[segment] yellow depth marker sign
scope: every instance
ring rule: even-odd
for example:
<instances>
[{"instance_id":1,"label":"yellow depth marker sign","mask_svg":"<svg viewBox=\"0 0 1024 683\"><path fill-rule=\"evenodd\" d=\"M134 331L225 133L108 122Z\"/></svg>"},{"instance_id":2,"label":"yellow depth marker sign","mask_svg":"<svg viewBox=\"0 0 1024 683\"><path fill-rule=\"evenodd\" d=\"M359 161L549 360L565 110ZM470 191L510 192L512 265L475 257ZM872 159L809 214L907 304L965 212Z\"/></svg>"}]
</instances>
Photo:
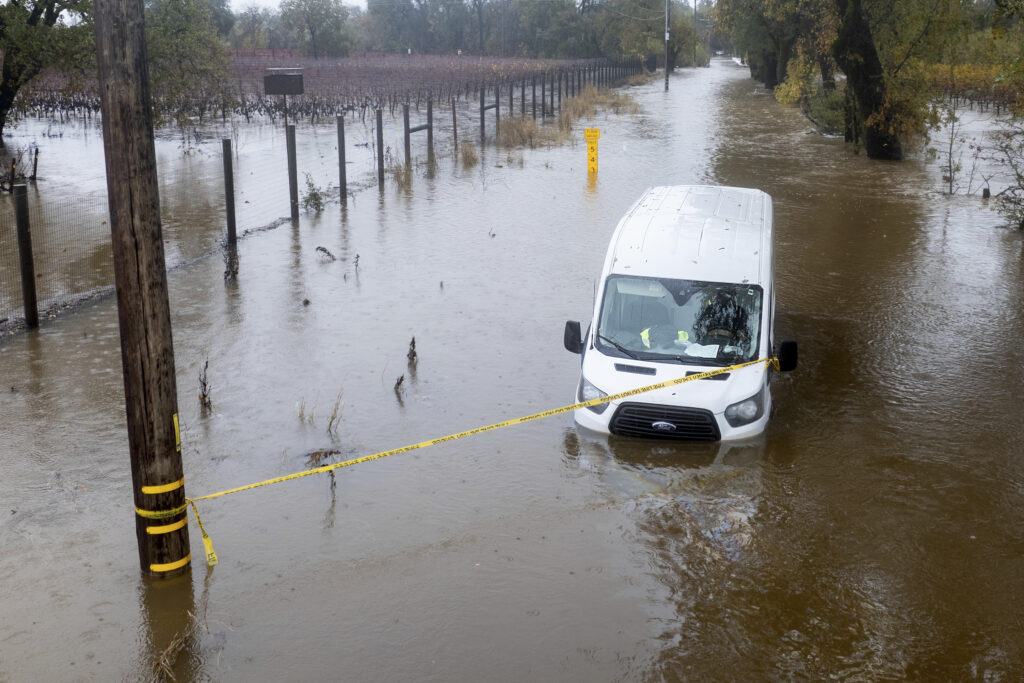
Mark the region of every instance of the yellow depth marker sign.
<instances>
[{"instance_id":1,"label":"yellow depth marker sign","mask_svg":"<svg viewBox=\"0 0 1024 683\"><path fill-rule=\"evenodd\" d=\"M600 129L592 128L584 129L584 136L587 143L588 161L588 173L596 173L598 169L598 140L600 136Z\"/></svg>"}]
</instances>

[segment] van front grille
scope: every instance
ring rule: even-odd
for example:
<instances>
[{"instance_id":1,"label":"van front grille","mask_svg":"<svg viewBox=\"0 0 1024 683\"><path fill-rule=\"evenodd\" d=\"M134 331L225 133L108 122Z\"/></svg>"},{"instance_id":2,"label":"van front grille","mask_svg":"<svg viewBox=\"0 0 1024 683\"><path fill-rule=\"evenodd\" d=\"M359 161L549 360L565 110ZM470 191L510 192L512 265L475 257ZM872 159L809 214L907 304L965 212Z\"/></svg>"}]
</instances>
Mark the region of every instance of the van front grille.
<instances>
[{"instance_id":1,"label":"van front grille","mask_svg":"<svg viewBox=\"0 0 1024 683\"><path fill-rule=\"evenodd\" d=\"M617 410L610 422L609 429L613 434L640 437L695 441L717 441L721 438L717 423L712 413L704 409L637 403L624 403Z\"/></svg>"}]
</instances>

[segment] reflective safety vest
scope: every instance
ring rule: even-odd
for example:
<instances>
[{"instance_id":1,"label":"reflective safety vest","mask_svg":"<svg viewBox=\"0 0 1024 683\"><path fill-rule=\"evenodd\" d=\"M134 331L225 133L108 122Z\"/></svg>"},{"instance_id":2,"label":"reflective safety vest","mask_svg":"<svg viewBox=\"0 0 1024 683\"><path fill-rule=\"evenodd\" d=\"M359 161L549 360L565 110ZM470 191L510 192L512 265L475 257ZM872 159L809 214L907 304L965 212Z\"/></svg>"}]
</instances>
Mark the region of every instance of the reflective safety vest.
<instances>
[{"instance_id":1,"label":"reflective safety vest","mask_svg":"<svg viewBox=\"0 0 1024 683\"><path fill-rule=\"evenodd\" d=\"M650 348L650 328L645 328L640 334L644 348ZM689 338L688 332L681 330L678 333L678 341L687 341Z\"/></svg>"}]
</instances>

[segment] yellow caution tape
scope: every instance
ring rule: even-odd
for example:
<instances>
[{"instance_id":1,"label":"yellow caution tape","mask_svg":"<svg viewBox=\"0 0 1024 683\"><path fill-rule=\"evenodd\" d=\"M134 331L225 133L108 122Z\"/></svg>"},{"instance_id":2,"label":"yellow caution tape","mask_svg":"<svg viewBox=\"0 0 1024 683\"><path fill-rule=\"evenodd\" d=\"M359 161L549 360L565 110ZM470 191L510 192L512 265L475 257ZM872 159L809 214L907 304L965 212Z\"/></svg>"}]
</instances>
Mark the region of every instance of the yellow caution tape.
<instances>
[{"instance_id":1,"label":"yellow caution tape","mask_svg":"<svg viewBox=\"0 0 1024 683\"><path fill-rule=\"evenodd\" d=\"M178 480L169 484L162 485L142 486L141 489L142 493L147 494L157 494L164 493L176 490L184 486L184 477Z\"/></svg>"},{"instance_id":2,"label":"yellow caution tape","mask_svg":"<svg viewBox=\"0 0 1024 683\"><path fill-rule=\"evenodd\" d=\"M195 501L211 499L243 491L326 472L442 443L493 430L561 414L680 384L708 378L765 362L779 372L779 362L776 357L756 360L694 374L574 404L457 433L427 441L308 470L218 492L186 500L192 507L202 534L208 565L213 566L219 563L211 541L200 519ZM183 566L190 558L185 558L180 564L164 565L151 565L152 571L171 571L171 569L156 569L155 567ZM180 513L182 507L171 513L145 513L136 508L136 512L143 516L161 514L172 516Z\"/></svg>"},{"instance_id":3,"label":"yellow caution tape","mask_svg":"<svg viewBox=\"0 0 1024 683\"><path fill-rule=\"evenodd\" d=\"M189 502L211 499L243 491L326 472L434 445L501 428L570 412L575 410L613 401L664 388L711 377L762 363L767 363L778 369L778 359L768 358L743 363L698 373L574 404L457 433L423 442L315 468L190 499Z\"/></svg>"},{"instance_id":4,"label":"yellow caution tape","mask_svg":"<svg viewBox=\"0 0 1024 683\"><path fill-rule=\"evenodd\" d=\"M212 567L218 564L218 559L212 545L212 541L208 535L202 523L194 502L189 500L195 515L197 523L201 531L208 565Z\"/></svg>"}]
</instances>

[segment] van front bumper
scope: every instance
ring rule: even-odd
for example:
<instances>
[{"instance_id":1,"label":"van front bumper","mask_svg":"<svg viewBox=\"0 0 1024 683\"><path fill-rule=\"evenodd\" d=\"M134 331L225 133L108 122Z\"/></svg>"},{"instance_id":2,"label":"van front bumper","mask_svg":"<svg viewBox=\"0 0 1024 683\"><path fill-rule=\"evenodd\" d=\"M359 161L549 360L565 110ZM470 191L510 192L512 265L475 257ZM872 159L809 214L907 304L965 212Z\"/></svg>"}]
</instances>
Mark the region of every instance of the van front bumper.
<instances>
[{"instance_id":1,"label":"van front bumper","mask_svg":"<svg viewBox=\"0 0 1024 683\"><path fill-rule=\"evenodd\" d=\"M763 432L767 423L769 410L761 418L741 427L731 427L722 414L715 414L706 409L690 407L639 402L612 402L601 415L585 408L574 411L575 421L582 427L601 433L635 437L708 442L741 439L757 435Z\"/></svg>"}]
</instances>

